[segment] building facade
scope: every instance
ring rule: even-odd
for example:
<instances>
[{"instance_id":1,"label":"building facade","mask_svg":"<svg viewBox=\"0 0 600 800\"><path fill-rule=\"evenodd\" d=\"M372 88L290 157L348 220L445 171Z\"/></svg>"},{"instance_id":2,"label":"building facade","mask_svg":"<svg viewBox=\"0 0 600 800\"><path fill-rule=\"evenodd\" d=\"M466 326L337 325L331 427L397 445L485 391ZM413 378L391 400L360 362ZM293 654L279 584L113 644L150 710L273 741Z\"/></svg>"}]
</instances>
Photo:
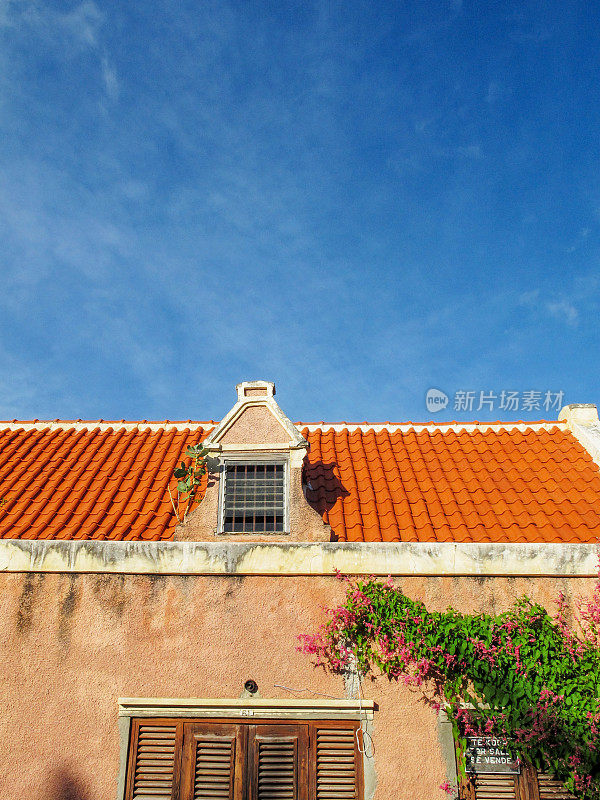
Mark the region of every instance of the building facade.
<instances>
[{"instance_id":1,"label":"building facade","mask_svg":"<svg viewBox=\"0 0 600 800\"><path fill-rule=\"evenodd\" d=\"M462 611L501 611L524 593L550 608L560 590L573 599L594 585L600 529L600 427L594 406L568 406L554 423L293 425L275 402L273 383L257 381L239 384L237 402L223 420L217 423L9 422L0 427L0 557L3 728L0 773L4 799L61 800L309 800L419 800L442 797L439 784L457 778L449 724L421 704L417 694L384 679L361 682L358 675L334 676L314 667L297 649L299 634L314 631L323 620L322 608L342 600L344 590L335 574L390 576L407 594L441 610L451 605ZM480 777L478 797L542 800L562 794L546 777L499 773ZM174 469L200 441L208 454L208 473L188 516L178 504Z\"/></svg>"}]
</instances>

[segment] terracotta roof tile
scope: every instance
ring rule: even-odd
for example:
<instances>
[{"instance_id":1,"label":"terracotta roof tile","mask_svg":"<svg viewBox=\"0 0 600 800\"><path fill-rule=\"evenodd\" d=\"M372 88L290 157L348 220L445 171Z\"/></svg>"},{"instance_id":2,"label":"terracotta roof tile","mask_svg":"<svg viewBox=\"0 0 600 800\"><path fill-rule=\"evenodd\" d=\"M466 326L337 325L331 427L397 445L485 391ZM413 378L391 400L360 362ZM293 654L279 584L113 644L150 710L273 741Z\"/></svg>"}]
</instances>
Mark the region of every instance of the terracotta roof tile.
<instances>
[{"instance_id":1,"label":"terracotta roof tile","mask_svg":"<svg viewBox=\"0 0 600 800\"><path fill-rule=\"evenodd\" d=\"M299 426L311 445L305 464L307 496L340 541L595 542L600 536L600 471L590 456L562 423L450 426L395 425L350 427L321 425ZM202 441L215 423L83 423L79 421L63 423L16 423L0 426L0 499L0 537L38 539L164 540L172 538L176 522L166 486L173 485L172 473L188 445Z\"/></svg>"}]
</instances>

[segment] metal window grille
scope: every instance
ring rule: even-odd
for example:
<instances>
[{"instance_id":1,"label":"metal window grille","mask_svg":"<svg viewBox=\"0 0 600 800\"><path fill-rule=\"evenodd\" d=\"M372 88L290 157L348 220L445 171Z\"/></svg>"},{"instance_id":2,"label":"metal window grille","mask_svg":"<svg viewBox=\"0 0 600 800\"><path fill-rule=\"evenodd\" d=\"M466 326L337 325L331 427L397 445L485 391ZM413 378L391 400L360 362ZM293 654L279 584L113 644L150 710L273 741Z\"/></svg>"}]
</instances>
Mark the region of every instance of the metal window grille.
<instances>
[{"instance_id":1,"label":"metal window grille","mask_svg":"<svg viewBox=\"0 0 600 800\"><path fill-rule=\"evenodd\" d=\"M285 465L274 463L226 463L224 468L223 521L222 532L244 533L265 532L283 532L285 521Z\"/></svg>"}]
</instances>

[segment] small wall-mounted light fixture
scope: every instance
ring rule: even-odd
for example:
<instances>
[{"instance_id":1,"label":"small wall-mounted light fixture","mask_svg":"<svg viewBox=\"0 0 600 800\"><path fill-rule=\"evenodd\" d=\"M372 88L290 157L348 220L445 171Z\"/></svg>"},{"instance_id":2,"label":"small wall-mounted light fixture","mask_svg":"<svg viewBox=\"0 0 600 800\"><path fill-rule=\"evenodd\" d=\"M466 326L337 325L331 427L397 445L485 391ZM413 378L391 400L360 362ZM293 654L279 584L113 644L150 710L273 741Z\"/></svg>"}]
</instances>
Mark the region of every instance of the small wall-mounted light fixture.
<instances>
[{"instance_id":1,"label":"small wall-mounted light fixture","mask_svg":"<svg viewBox=\"0 0 600 800\"><path fill-rule=\"evenodd\" d=\"M247 679L244 685L244 689L250 694L256 694L258 691L258 684L252 679Z\"/></svg>"}]
</instances>

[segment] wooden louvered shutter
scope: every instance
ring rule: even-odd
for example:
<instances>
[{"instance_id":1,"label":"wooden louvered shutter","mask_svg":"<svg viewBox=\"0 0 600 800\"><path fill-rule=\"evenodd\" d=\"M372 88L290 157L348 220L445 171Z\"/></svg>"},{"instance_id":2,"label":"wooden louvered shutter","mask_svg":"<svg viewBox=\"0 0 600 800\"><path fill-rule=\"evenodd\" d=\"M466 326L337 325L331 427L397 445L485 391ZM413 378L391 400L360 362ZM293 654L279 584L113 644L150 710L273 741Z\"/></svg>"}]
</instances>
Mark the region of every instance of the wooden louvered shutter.
<instances>
[{"instance_id":1,"label":"wooden louvered shutter","mask_svg":"<svg viewBox=\"0 0 600 800\"><path fill-rule=\"evenodd\" d=\"M359 723L350 721L244 723L231 720L221 722L200 720L146 719L132 720L125 800L310 800L362 800L362 763L359 745L361 734Z\"/></svg>"},{"instance_id":2,"label":"wooden louvered shutter","mask_svg":"<svg viewBox=\"0 0 600 800\"><path fill-rule=\"evenodd\" d=\"M360 732L357 725L351 726L335 727L330 723L322 723L313 728L312 737L315 754L315 784L314 797L318 800L359 800L361 777L359 767L360 756L358 746Z\"/></svg>"},{"instance_id":3,"label":"wooden louvered shutter","mask_svg":"<svg viewBox=\"0 0 600 800\"><path fill-rule=\"evenodd\" d=\"M163 720L134 720L132 723L128 779L126 795L127 800L170 800L175 796L179 778L179 758L183 725L175 721Z\"/></svg>"},{"instance_id":4,"label":"wooden louvered shutter","mask_svg":"<svg viewBox=\"0 0 600 800\"><path fill-rule=\"evenodd\" d=\"M573 800L573 795L569 794L561 782L557 781L550 774L539 772L537 776L539 796L540 800Z\"/></svg>"},{"instance_id":5,"label":"wooden louvered shutter","mask_svg":"<svg viewBox=\"0 0 600 800\"><path fill-rule=\"evenodd\" d=\"M519 776L507 774L490 774L480 773L469 777L462 785L461 797L465 800L522 800L519 793L518 778Z\"/></svg>"},{"instance_id":6,"label":"wooden louvered shutter","mask_svg":"<svg viewBox=\"0 0 600 800\"><path fill-rule=\"evenodd\" d=\"M307 800L308 766L308 725L250 725L248 739L249 791L248 800Z\"/></svg>"},{"instance_id":7,"label":"wooden louvered shutter","mask_svg":"<svg viewBox=\"0 0 600 800\"><path fill-rule=\"evenodd\" d=\"M239 725L222 723L186 724L183 751L182 780L183 791L181 800L242 800L243 792L243 777L245 757L243 727Z\"/></svg>"}]
</instances>

